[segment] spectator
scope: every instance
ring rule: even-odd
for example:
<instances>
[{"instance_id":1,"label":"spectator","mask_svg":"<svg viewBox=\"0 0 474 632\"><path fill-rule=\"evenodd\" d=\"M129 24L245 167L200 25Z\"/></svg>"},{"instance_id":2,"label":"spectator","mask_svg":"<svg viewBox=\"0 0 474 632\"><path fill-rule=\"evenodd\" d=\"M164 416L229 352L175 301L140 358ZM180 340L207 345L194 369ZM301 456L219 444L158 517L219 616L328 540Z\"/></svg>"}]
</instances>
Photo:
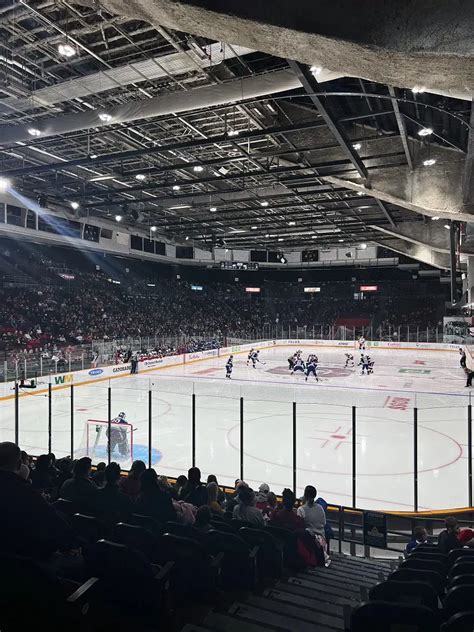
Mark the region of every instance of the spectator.
<instances>
[{"instance_id":1,"label":"spectator","mask_svg":"<svg viewBox=\"0 0 474 632\"><path fill-rule=\"evenodd\" d=\"M208 493L205 485L201 481L201 473L198 467L193 467L188 470L188 480L186 485L181 489L180 499L197 507L204 505L207 505L208 499Z\"/></svg>"},{"instance_id":2,"label":"spectator","mask_svg":"<svg viewBox=\"0 0 474 632\"><path fill-rule=\"evenodd\" d=\"M213 529L210 523L212 516L211 511L209 507L204 505L199 507L196 513L194 527L200 531L207 532Z\"/></svg>"},{"instance_id":3,"label":"spectator","mask_svg":"<svg viewBox=\"0 0 474 632\"><path fill-rule=\"evenodd\" d=\"M226 511L232 512L236 505L240 503L240 498L239 494L241 489L249 486L245 482L239 479L236 479L235 484L235 490L233 494L227 499L226 506Z\"/></svg>"},{"instance_id":4,"label":"spectator","mask_svg":"<svg viewBox=\"0 0 474 632\"><path fill-rule=\"evenodd\" d=\"M462 543L458 540L458 536L460 529L456 518L451 516L446 518L445 523L445 529L438 535L438 547L441 553L446 555L453 549L462 548Z\"/></svg>"},{"instance_id":5,"label":"spectator","mask_svg":"<svg viewBox=\"0 0 474 632\"><path fill-rule=\"evenodd\" d=\"M207 484L208 498L208 505L212 513L218 515L223 515L225 512L221 505L219 504L218 499L218 493L219 489L216 482L211 482Z\"/></svg>"},{"instance_id":6,"label":"spectator","mask_svg":"<svg viewBox=\"0 0 474 632\"><path fill-rule=\"evenodd\" d=\"M314 486L308 485L304 491L304 504L298 508L297 515L303 518L306 529L314 535L325 537L324 529L326 522L326 518L324 510L321 505L315 502L317 491Z\"/></svg>"},{"instance_id":7,"label":"spectator","mask_svg":"<svg viewBox=\"0 0 474 632\"><path fill-rule=\"evenodd\" d=\"M76 461L74 468L73 478L65 481L61 488L59 493L60 497L70 501L77 507L78 511L82 513L95 515L98 508L98 491L96 487L90 479L91 467L91 459L88 457L83 457Z\"/></svg>"},{"instance_id":8,"label":"spectator","mask_svg":"<svg viewBox=\"0 0 474 632\"><path fill-rule=\"evenodd\" d=\"M50 455L44 454L38 457L35 464L35 468L30 475L33 489L40 492L40 493L49 495L54 485L54 479L51 473L51 464Z\"/></svg>"},{"instance_id":9,"label":"spectator","mask_svg":"<svg viewBox=\"0 0 474 632\"><path fill-rule=\"evenodd\" d=\"M122 492L133 499L136 499L139 495L141 491L141 474L146 471L146 466L144 462L140 460L135 460L132 464L131 468L126 478L122 478L119 482L119 487Z\"/></svg>"},{"instance_id":10,"label":"spectator","mask_svg":"<svg viewBox=\"0 0 474 632\"><path fill-rule=\"evenodd\" d=\"M180 497L181 491L186 485L188 480L186 476L184 475L180 475L176 480L176 482L173 488L173 496L176 500Z\"/></svg>"},{"instance_id":11,"label":"spectator","mask_svg":"<svg viewBox=\"0 0 474 632\"><path fill-rule=\"evenodd\" d=\"M294 509L296 498L292 490L285 488L282 494L282 507L273 511L270 516L270 524L280 527L288 529L292 531L299 530L303 530L305 527L305 523L303 518L297 515L296 510Z\"/></svg>"},{"instance_id":12,"label":"spectator","mask_svg":"<svg viewBox=\"0 0 474 632\"><path fill-rule=\"evenodd\" d=\"M176 520L176 512L173 506L170 494L160 489L158 482L158 477L156 472L152 467L141 474L141 491L135 505L135 513L146 515L155 518L158 522L163 523Z\"/></svg>"},{"instance_id":13,"label":"spectator","mask_svg":"<svg viewBox=\"0 0 474 632\"><path fill-rule=\"evenodd\" d=\"M61 488L64 482L72 477L73 466L73 462L70 457L66 457L59 460L57 464L58 468L58 475L56 479L56 486L58 493Z\"/></svg>"},{"instance_id":14,"label":"spectator","mask_svg":"<svg viewBox=\"0 0 474 632\"><path fill-rule=\"evenodd\" d=\"M211 474L209 474L207 480L207 484L208 484L212 482L216 483L218 486L218 493L217 502L223 507L226 501L226 496L222 488L220 487L219 487L217 479L215 475Z\"/></svg>"},{"instance_id":15,"label":"spectator","mask_svg":"<svg viewBox=\"0 0 474 632\"><path fill-rule=\"evenodd\" d=\"M21 467L20 450L14 443L2 442L0 448L0 550L6 553L14 554L44 561L51 561L53 554L60 549L72 548L75 544L72 532L67 524L58 516L54 510L19 474Z\"/></svg>"},{"instance_id":16,"label":"spectator","mask_svg":"<svg viewBox=\"0 0 474 632\"><path fill-rule=\"evenodd\" d=\"M133 512L133 505L131 499L120 491L118 484L121 477L121 469L119 463L111 462L105 469L104 473L105 481L105 486L98 491L98 502L101 513L110 524L115 524L121 521L126 521Z\"/></svg>"},{"instance_id":17,"label":"spectator","mask_svg":"<svg viewBox=\"0 0 474 632\"><path fill-rule=\"evenodd\" d=\"M101 489L105 486L106 482L105 474L106 466L106 462L99 462L96 467L96 471L92 476L92 480L94 484L95 484L97 488Z\"/></svg>"},{"instance_id":18,"label":"spectator","mask_svg":"<svg viewBox=\"0 0 474 632\"><path fill-rule=\"evenodd\" d=\"M269 485L266 483L262 483L259 487L259 489L256 495L256 507L261 510L265 509L267 507L268 495L270 491Z\"/></svg>"},{"instance_id":19,"label":"spectator","mask_svg":"<svg viewBox=\"0 0 474 632\"><path fill-rule=\"evenodd\" d=\"M416 526L413 531L413 536L409 543L407 544L406 549L406 553L409 554L416 549L419 545L423 544L428 543L428 534L426 528L422 526Z\"/></svg>"},{"instance_id":20,"label":"spectator","mask_svg":"<svg viewBox=\"0 0 474 632\"><path fill-rule=\"evenodd\" d=\"M248 522L256 525L257 526L264 526L264 519L261 511L255 507L255 495L252 489L246 486L239 486L239 498L240 502L233 508L233 518L239 520Z\"/></svg>"}]
</instances>

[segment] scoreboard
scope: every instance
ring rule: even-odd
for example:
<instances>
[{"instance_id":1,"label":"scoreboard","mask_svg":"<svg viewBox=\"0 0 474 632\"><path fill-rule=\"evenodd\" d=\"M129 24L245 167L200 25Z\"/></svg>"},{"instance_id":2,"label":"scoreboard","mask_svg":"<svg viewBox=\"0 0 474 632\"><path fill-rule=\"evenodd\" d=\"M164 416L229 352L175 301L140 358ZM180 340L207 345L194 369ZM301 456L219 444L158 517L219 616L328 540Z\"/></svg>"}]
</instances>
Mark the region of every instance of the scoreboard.
<instances>
[{"instance_id":1,"label":"scoreboard","mask_svg":"<svg viewBox=\"0 0 474 632\"><path fill-rule=\"evenodd\" d=\"M220 261L220 268L222 269L250 271L255 271L259 270L259 264L252 262L246 262L224 261Z\"/></svg>"}]
</instances>

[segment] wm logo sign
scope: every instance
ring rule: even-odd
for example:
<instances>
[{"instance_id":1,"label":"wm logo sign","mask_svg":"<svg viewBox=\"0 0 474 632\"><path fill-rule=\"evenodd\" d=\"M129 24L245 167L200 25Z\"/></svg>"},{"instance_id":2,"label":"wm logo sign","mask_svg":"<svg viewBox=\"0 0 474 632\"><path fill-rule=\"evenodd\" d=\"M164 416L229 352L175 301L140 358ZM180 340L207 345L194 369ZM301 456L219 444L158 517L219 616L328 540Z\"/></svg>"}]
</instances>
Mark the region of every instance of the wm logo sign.
<instances>
[{"instance_id":1,"label":"wm logo sign","mask_svg":"<svg viewBox=\"0 0 474 632\"><path fill-rule=\"evenodd\" d=\"M57 376L54 377L54 381L55 385L62 385L70 383L74 382L73 381L73 374L71 373L69 374L68 374Z\"/></svg>"}]
</instances>

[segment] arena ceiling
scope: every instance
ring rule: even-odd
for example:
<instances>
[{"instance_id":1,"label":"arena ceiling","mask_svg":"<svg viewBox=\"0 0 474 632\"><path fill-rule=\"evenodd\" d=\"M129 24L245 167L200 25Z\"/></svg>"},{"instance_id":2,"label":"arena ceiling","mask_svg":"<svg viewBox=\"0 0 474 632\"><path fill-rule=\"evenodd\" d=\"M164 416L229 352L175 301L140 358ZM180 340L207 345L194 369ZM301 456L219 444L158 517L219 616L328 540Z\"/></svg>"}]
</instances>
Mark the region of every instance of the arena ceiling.
<instances>
[{"instance_id":1,"label":"arena ceiling","mask_svg":"<svg viewBox=\"0 0 474 632\"><path fill-rule=\"evenodd\" d=\"M0 7L0 173L22 194L53 208L65 208L75 217L95 216L146 229L180 243L210 246L225 244L235 248L303 248L337 242L384 241L399 224L428 222L427 216L370 196L370 178L379 170L415 169L419 147L428 153L442 148L456 156L468 153L471 102L424 91L392 87L364 79L342 77L324 68L306 65L252 49L207 39L140 20L109 13L97 3L90 6L44 0L14 1ZM363 193L327 180L328 176L358 180L365 185Z\"/></svg>"}]
</instances>

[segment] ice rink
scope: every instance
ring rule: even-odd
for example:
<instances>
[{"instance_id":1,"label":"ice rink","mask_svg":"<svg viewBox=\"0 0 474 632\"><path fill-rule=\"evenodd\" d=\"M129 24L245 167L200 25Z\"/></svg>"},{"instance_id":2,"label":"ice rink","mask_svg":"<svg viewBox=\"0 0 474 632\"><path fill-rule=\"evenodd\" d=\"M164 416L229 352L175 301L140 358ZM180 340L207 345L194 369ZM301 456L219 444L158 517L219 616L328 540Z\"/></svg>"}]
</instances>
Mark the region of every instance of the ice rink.
<instances>
[{"instance_id":1,"label":"ice rink","mask_svg":"<svg viewBox=\"0 0 474 632\"><path fill-rule=\"evenodd\" d=\"M296 446L297 486L300 493L306 484L313 484L328 502L348 505L352 504L352 414L355 405L356 479L357 507L412 511L414 499L414 416L416 407L418 418L418 480L419 510L466 506L468 501L468 406L470 398L457 352L416 350L410 351L368 349L375 362L374 375L360 375L360 368L344 369L344 348L301 347L305 358L309 351L319 355L319 383L305 381L302 375L289 376L287 359L296 347L263 348L257 369L246 366L246 353L236 355L232 380L225 380L225 357L212 358L192 363L75 387L72 403L70 389L54 389L51 402L52 450L59 458L71 452L71 410L74 414L73 427L74 455L85 454L85 428L87 420L107 420L109 383L113 418L123 410L134 428L134 458L148 459L149 415L151 409L152 462L158 473L173 476L186 472L192 461L192 427L194 394L196 463L204 475L215 473L222 484L232 484L240 475L241 445L245 480L255 487L266 481L277 494L293 483L293 415L296 411ZM19 398L20 446L35 455L48 449L48 396L33 391ZM0 440L14 439L15 401L8 393L0 401ZM105 460L106 450L99 444L93 460ZM128 468L130 461L114 454L112 458ZM241 437L240 417L242 411L244 422ZM359 353L351 350L357 362Z\"/></svg>"}]
</instances>

